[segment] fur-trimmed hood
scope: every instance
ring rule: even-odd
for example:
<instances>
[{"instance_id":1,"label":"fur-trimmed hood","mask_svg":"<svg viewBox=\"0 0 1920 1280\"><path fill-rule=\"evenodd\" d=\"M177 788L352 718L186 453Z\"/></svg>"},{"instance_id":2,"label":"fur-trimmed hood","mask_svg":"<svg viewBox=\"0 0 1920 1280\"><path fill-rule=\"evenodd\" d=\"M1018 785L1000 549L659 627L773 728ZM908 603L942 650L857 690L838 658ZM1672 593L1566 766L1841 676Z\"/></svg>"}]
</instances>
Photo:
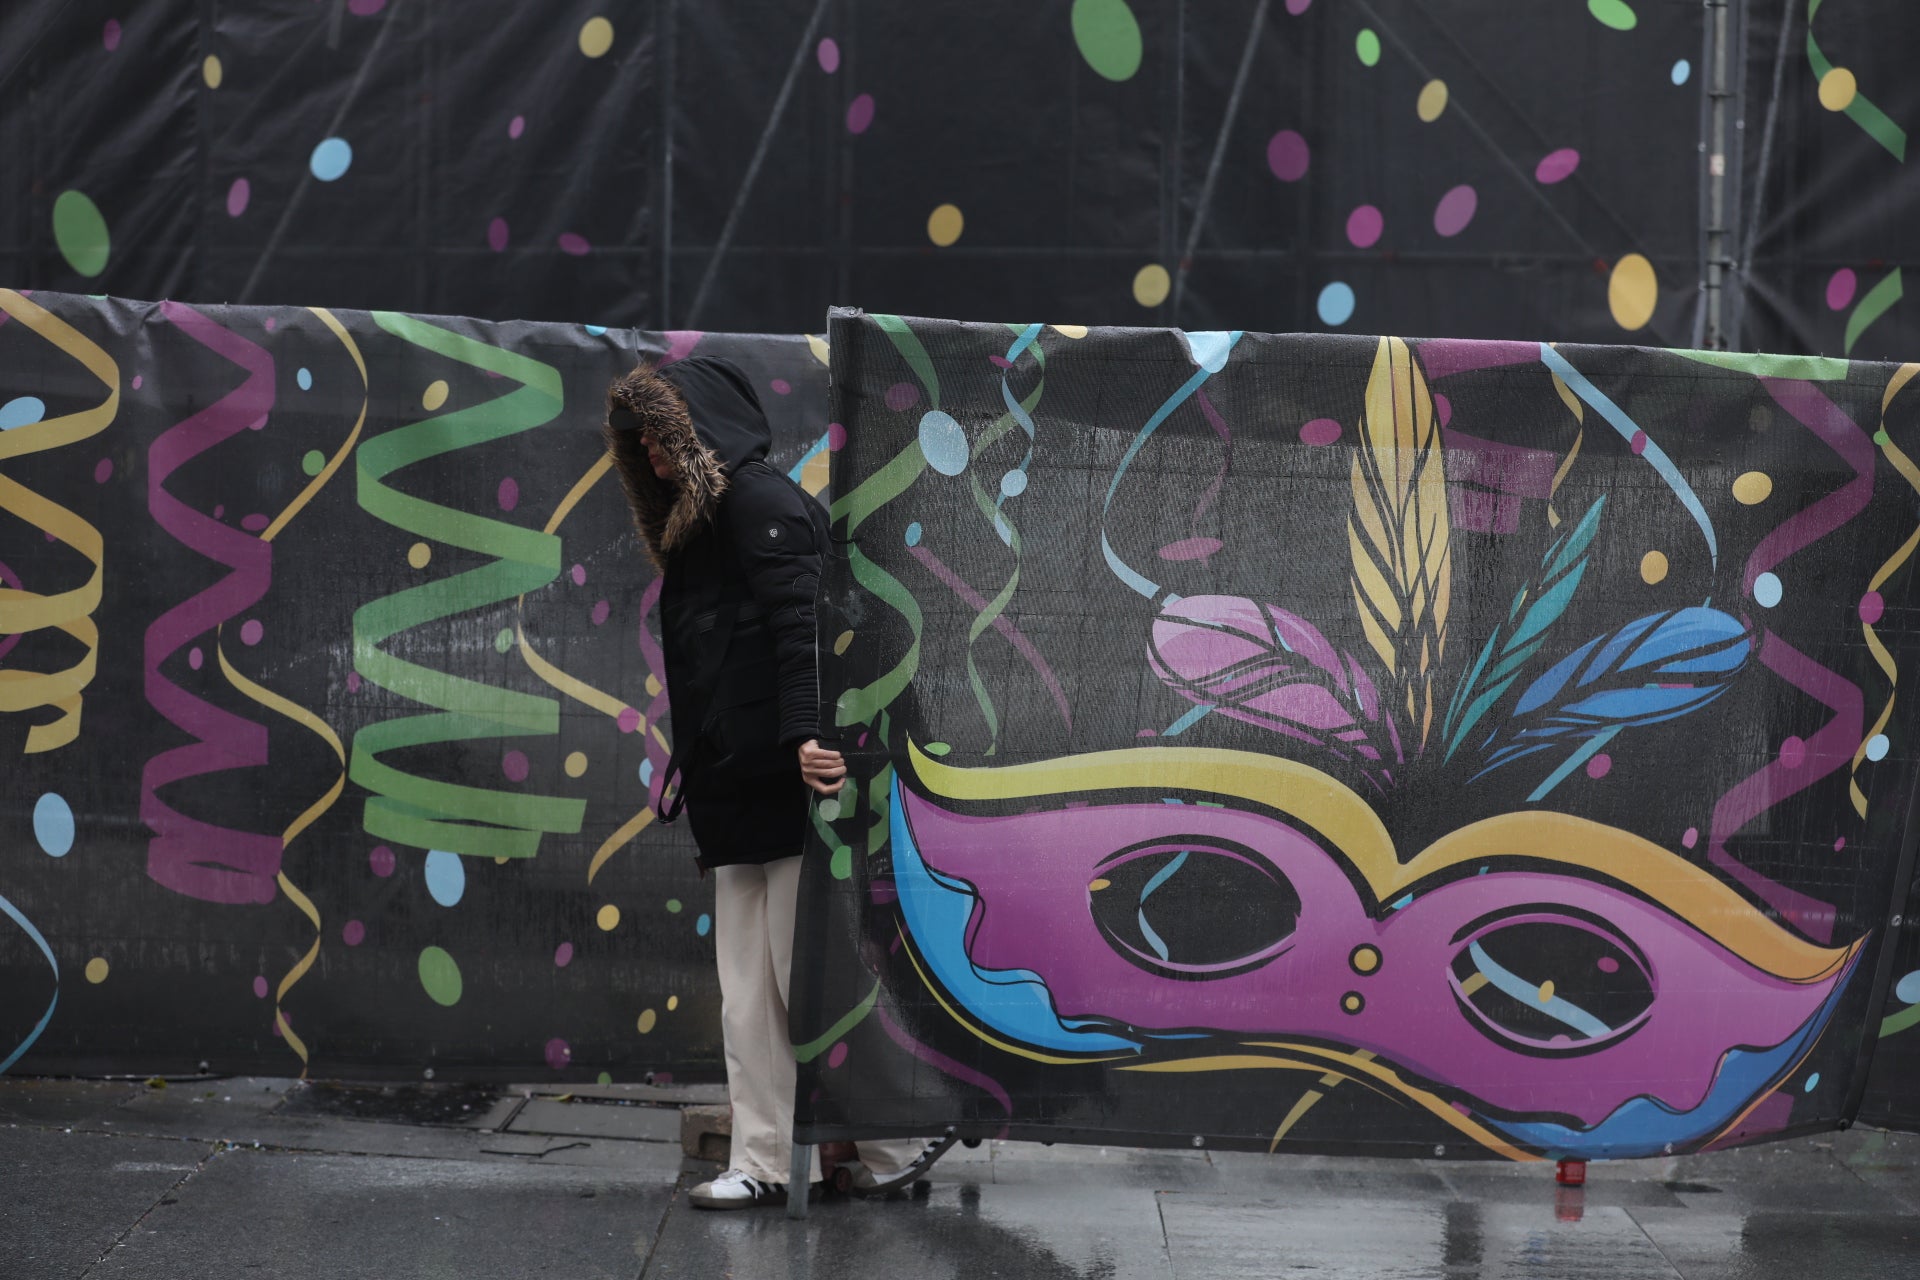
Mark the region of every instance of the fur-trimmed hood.
<instances>
[{"instance_id":1,"label":"fur-trimmed hood","mask_svg":"<svg viewBox=\"0 0 1920 1280\"><path fill-rule=\"evenodd\" d=\"M771 432L750 381L738 367L719 357L695 356L656 369L643 364L609 385L605 438L630 504L637 530L656 566L664 570L666 559L714 516L733 472L744 463L767 455ZM650 435L678 469L673 481L656 478L641 440L642 433Z\"/></svg>"}]
</instances>

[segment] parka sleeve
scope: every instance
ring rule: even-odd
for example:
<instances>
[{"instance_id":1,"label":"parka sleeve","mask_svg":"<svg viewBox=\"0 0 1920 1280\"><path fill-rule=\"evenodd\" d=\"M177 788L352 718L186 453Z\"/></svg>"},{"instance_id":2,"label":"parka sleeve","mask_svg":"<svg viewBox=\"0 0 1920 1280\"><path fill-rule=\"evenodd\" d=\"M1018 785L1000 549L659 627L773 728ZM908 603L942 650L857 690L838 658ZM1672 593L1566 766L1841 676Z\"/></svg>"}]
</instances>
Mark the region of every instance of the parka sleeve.
<instances>
[{"instance_id":1,"label":"parka sleeve","mask_svg":"<svg viewBox=\"0 0 1920 1280\"><path fill-rule=\"evenodd\" d=\"M744 467L735 473L722 511L736 557L755 600L766 615L776 655L781 746L790 747L819 735L815 598L823 557L807 496L776 473L756 467Z\"/></svg>"}]
</instances>

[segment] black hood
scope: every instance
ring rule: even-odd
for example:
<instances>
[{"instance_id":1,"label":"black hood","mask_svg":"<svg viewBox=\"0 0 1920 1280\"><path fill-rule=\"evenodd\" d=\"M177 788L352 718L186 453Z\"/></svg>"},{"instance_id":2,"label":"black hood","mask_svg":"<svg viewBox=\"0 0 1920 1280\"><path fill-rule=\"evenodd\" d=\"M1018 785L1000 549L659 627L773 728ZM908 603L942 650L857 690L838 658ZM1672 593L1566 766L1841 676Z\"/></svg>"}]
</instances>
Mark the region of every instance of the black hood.
<instances>
[{"instance_id":1,"label":"black hood","mask_svg":"<svg viewBox=\"0 0 1920 1280\"><path fill-rule=\"evenodd\" d=\"M719 459L724 473L730 475L743 463L765 457L771 446L770 428L752 385L744 372L727 359L711 356L692 356L661 368L657 375L671 383L685 401L693 430L703 444Z\"/></svg>"}]
</instances>

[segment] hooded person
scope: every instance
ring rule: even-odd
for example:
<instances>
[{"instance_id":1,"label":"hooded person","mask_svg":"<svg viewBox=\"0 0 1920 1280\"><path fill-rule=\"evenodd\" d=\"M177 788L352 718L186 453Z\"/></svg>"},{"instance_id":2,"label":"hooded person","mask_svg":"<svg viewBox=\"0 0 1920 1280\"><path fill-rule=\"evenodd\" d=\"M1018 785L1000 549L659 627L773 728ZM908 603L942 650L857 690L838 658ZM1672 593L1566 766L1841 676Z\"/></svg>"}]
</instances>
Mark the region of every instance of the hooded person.
<instances>
[{"instance_id":1,"label":"hooded person","mask_svg":"<svg viewBox=\"0 0 1920 1280\"><path fill-rule=\"evenodd\" d=\"M838 753L820 747L814 599L830 530L826 513L804 490L767 462L771 432L750 380L725 359L697 355L656 369L643 365L610 384L605 438L644 547L663 579L659 610L675 747L658 785L660 819L670 823L685 808L703 867L715 873L715 930L732 1126L733 1169L693 1190L689 1201L700 1208L743 1208L786 1201L796 1068L788 1033L787 1001L808 786L827 796L839 792L846 769ZM851 1172L856 1189L898 1179L921 1159L919 1142L864 1142Z\"/></svg>"}]
</instances>

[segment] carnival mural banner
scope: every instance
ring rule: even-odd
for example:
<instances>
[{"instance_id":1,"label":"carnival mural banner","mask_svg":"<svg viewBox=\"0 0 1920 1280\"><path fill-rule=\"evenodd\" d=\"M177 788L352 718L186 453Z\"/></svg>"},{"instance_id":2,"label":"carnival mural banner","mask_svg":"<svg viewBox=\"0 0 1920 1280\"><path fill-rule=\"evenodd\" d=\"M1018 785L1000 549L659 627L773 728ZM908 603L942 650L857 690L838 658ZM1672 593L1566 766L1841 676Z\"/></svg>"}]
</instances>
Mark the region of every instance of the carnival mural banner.
<instances>
[{"instance_id":1,"label":"carnival mural banner","mask_svg":"<svg viewBox=\"0 0 1920 1280\"><path fill-rule=\"evenodd\" d=\"M1535 343L958 323L843 311L830 321L836 549L822 604L823 688L852 778L816 810L794 986L802 1139L958 1129L964 1136L1520 1159L1646 1157L1834 1127L1863 1112L1912 1127L1920 1086L1874 1065L1911 1060L1920 978L1903 910L1912 876L1914 579L1920 534L1920 365Z\"/></svg>"},{"instance_id":2,"label":"carnival mural banner","mask_svg":"<svg viewBox=\"0 0 1920 1280\"><path fill-rule=\"evenodd\" d=\"M673 742L655 612L658 590L600 440L607 383L636 363L718 352L748 370L773 422L776 462L818 495L827 481L826 352L818 337L664 333L296 307L220 307L0 291L0 958L0 1072L189 1073L630 1081L722 1072L709 888L697 875L690 836L654 821L655 790Z\"/></svg>"}]
</instances>

